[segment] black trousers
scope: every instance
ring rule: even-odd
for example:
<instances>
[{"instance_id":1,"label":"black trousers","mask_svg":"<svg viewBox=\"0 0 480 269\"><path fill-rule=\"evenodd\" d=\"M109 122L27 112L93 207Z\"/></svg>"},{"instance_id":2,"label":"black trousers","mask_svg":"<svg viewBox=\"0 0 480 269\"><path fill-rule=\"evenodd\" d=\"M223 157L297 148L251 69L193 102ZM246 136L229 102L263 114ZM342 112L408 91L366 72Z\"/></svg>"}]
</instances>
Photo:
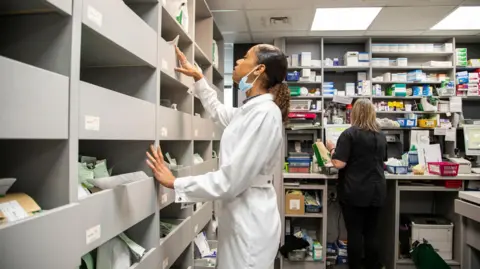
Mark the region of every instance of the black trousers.
<instances>
[{"instance_id":1,"label":"black trousers","mask_svg":"<svg viewBox=\"0 0 480 269\"><path fill-rule=\"evenodd\" d=\"M347 232L348 240L348 244L347 248L349 269L380 269L382 266L379 260L379 253L378 222L380 207L358 207L347 205L342 203L341 206ZM362 263L363 254L365 254L365 258L364 263Z\"/></svg>"}]
</instances>

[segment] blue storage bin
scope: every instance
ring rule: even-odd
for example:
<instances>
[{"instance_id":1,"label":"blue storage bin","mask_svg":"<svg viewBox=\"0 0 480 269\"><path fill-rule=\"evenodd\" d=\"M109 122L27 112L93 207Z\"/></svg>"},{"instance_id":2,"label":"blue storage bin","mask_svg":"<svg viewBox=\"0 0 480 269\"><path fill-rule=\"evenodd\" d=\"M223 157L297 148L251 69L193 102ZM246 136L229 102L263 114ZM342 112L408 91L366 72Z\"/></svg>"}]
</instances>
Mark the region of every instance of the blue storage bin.
<instances>
[{"instance_id":1,"label":"blue storage bin","mask_svg":"<svg viewBox=\"0 0 480 269\"><path fill-rule=\"evenodd\" d=\"M408 167L406 166L395 166L387 165L387 172L391 174L407 174L408 172Z\"/></svg>"},{"instance_id":2,"label":"blue storage bin","mask_svg":"<svg viewBox=\"0 0 480 269\"><path fill-rule=\"evenodd\" d=\"M402 128L407 128L416 127L417 125L416 119L412 119L400 118L401 119L397 119L397 121Z\"/></svg>"}]
</instances>

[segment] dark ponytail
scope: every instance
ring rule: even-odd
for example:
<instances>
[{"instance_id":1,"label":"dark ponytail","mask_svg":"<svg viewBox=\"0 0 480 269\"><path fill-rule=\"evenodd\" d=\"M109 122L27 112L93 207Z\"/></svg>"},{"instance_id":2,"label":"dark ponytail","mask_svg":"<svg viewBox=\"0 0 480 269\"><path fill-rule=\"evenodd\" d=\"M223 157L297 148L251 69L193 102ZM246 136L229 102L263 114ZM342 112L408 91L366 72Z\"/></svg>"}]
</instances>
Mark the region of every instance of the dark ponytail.
<instances>
[{"instance_id":1,"label":"dark ponytail","mask_svg":"<svg viewBox=\"0 0 480 269\"><path fill-rule=\"evenodd\" d=\"M284 123L286 123L288 119L289 110L290 106L290 92L288 87L287 84L283 83L279 83L270 88L270 92L274 95L274 101L280 109L282 114L282 119Z\"/></svg>"},{"instance_id":2,"label":"dark ponytail","mask_svg":"<svg viewBox=\"0 0 480 269\"><path fill-rule=\"evenodd\" d=\"M256 45L256 55L258 60L257 63L265 65L265 76L263 80L265 84L264 86L274 95L274 101L280 109L282 114L282 119L285 124L287 122L290 105L290 93L287 85L283 82L286 76L288 63L287 64L287 59L283 52L278 48L274 46L266 44Z\"/></svg>"}]
</instances>

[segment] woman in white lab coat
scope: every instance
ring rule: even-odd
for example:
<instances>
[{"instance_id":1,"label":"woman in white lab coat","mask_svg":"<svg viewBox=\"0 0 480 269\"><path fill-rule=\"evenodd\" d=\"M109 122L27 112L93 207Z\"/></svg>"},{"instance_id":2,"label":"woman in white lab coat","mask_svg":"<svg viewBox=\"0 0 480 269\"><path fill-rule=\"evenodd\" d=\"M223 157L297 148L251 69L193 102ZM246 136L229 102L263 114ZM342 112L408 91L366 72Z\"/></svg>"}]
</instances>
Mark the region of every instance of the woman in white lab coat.
<instances>
[{"instance_id":1,"label":"woman in white lab coat","mask_svg":"<svg viewBox=\"0 0 480 269\"><path fill-rule=\"evenodd\" d=\"M220 166L218 171L196 176L175 178L165 164L161 150L152 146L151 153L147 153L147 163L153 171L156 179L164 186L175 190L177 202L200 202L217 200L221 201L221 208L218 217L218 248L217 269L267 269L272 268L279 246L281 234L281 224L276 195L272 180L275 169L282 167L281 155L283 126L288 114L290 97L288 87L282 82L286 76L287 68L286 56L276 47L264 44L252 47L242 59L238 60L233 75L233 80L238 83L239 90L246 92L247 99L242 107L238 108L227 107L218 101L216 91L211 88L201 73L193 66L177 48L177 54L182 66L177 71L194 78L193 92L200 100L215 122L225 127L220 146Z\"/></svg>"}]
</instances>

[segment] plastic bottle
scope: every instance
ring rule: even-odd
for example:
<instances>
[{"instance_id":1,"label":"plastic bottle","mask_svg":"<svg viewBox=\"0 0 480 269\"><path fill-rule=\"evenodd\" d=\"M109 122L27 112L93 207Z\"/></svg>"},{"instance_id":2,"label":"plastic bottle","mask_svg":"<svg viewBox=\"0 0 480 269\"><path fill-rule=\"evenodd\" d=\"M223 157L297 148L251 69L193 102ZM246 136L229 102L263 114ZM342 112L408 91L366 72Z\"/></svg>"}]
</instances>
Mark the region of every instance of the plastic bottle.
<instances>
[{"instance_id":1,"label":"plastic bottle","mask_svg":"<svg viewBox=\"0 0 480 269\"><path fill-rule=\"evenodd\" d=\"M350 120L351 118L352 105L350 104L349 103L346 107L346 123L349 124L352 122Z\"/></svg>"}]
</instances>

